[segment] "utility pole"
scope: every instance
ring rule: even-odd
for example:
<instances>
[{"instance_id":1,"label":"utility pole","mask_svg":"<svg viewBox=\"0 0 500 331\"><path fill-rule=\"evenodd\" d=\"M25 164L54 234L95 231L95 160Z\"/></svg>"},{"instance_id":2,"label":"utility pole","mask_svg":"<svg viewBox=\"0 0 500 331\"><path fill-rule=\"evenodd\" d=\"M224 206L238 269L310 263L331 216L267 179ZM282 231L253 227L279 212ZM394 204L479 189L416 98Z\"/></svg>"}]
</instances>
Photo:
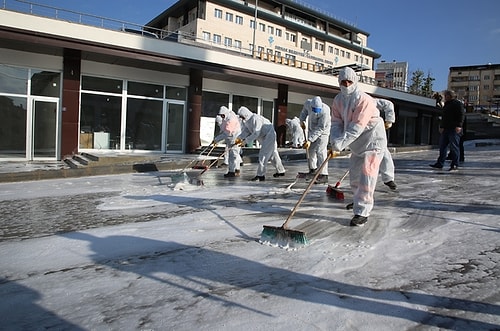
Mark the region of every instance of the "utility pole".
<instances>
[{"instance_id":1,"label":"utility pole","mask_svg":"<svg viewBox=\"0 0 500 331\"><path fill-rule=\"evenodd\" d=\"M254 19L253 39L252 48L252 57L255 58L256 56L255 44L256 40L257 19L257 12L258 4L258 0L256 0L255 4Z\"/></svg>"}]
</instances>

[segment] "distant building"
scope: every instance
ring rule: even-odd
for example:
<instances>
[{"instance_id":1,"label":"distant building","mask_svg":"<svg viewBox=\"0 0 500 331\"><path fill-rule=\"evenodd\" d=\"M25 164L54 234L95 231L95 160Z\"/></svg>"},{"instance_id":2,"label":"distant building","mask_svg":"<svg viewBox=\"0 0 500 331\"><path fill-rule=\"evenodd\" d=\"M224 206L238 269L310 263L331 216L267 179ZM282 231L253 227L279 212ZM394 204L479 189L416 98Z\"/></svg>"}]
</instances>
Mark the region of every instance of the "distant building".
<instances>
[{"instance_id":1,"label":"distant building","mask_svg":"<svg viewBox=\"0 0 500 331\"><path fill-rule=\"evenodd\" d=\"M402 91L407 91L408 81L408 62L395 62L397 61L389 62L381 61L377 66L375 74L375 80L377 81L377 85L383 87L394 89Z\"/></svg>"},{"instance_id":2,"label":"distant building","mask_svg":"<svg viewBox=\"0 0 500 331\"><path fill-rule=\"evenodd\" d=\"M474 110L478 111L485 110L497 110L500 102L500 64L486 64L482 65L458 66L449 68L448 84L448 88L455 91L459 99L464 101L469 111Z\"/></svg>"},{"instance_id":3,"label":"distant building","mask_svg":"<svg viewBox=\"0 0 500 331\"><path fill-rule=\"evenodd\" d=\"M341 67L351 66L355 71L362 72L361 81L374 84L374 60L381 56L368 46L369 33L341 20L334 18L329 13L319 11L298 1L282 0L257 0L244 1L210 0L201 2L197 0L180 0L148 23L147 26L168 33L159 37L195 45L222 49L240 54L245 54L264 60L314 71L320 71L336 74Z\"/></svg>"}]
</instances>

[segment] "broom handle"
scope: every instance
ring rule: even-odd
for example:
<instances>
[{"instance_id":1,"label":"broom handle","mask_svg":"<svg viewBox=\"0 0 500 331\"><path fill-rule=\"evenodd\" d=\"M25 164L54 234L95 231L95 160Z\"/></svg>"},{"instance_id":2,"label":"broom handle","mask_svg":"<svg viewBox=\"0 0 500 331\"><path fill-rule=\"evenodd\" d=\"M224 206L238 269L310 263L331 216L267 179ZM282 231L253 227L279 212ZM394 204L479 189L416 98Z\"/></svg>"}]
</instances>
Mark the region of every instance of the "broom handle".
<instances>
[{"instance_id":1,"label":"broom handle","mask_svg":"<svg viewBox=\"0 0 500 331\"><path fill-rule=\"evenodd\" d=\"M327 156L317 171L313 178L308 185L297 202L289 215L286 220L282 225L281 228L287 229L286 228L287 224L289 223L293 216L296 212L299 206L304 199L308 192L319 176L319 175L328 162L330 158L330 157L327 153Z\"/></svg>"},{"instance_id":2,"label":"broom handle","mask_svg":"<svg viewBox=\"0 0 500 331\"><path fill-rule=\"evenodd\" d=\"M349 173L349 169L347 169L343 176L340 179L340 180L336 183L335 188L338 188L343 180L344 180Z\"/></svg>"},{"instance_id":3,"label":"broom handle","mask_svg":"<svg viewBox=\"0 0 500 331\"><path fill-rule=\"evenodd\" d=\"M210 150L207 154L206 157L209 157L210 155L217 145L216 144L212 144L212 148ZM203 166L205 163L206 159L207 158L203 159L202 164Z\"/></svg>"},{"instance_id":4,"label":"broom handle","mask_svg":"<svg viewBox=\"0 0 500 331\"><path fill-rule=\"evenodd\" d=\"M197 162L197 158L192 160L182 169L181 173L182 172L185 172L187 168L189 168L196 160ZM198 158L211 146L209 145L205 148L204 148L198 156Z\"/></svg>"},{"instance_id":5,"label":"broom handle","mask_svg":"<svg viewBox=\"0 0 500 331\"><path fill-rule=\"evenodd\" d=\"M199 174L200 177L203 173L204 173L216 163L221 159L221 157L225 155L228 150L229 150L236 145L236 144L237 143L233 144L226 150L221 154L220 154L218 158L216 159Z\"/></svg>"}]
</instances>

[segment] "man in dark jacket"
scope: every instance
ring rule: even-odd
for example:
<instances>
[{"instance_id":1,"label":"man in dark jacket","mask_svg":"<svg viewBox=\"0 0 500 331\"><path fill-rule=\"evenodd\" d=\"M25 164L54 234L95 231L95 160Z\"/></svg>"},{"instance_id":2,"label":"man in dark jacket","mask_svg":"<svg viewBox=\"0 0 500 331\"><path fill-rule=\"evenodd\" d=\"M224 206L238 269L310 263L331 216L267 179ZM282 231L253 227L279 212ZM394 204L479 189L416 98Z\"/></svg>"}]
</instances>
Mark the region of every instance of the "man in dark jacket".
<instances>
[{"instance_id":1,"label":"man in dark jacket","mask_svg":"<svg viewBox=\"0 0 500 331\"><path fill-rule=\"evenodd\" d=\"M462 127L464 119L464 108L462 103L458 100L457 100L455 92L447 89L444 93L445 102L443 107L442 122L441 120L439 131L441 135L439 141L439 156L436 163L429 166L440 169L443 168L445 160L447 156L448 145L450 149L450 154L452 158L451 162L450 171L458 170L460 151L459 147L460 137L462 133Z\"/></svg>"}]
</instances>

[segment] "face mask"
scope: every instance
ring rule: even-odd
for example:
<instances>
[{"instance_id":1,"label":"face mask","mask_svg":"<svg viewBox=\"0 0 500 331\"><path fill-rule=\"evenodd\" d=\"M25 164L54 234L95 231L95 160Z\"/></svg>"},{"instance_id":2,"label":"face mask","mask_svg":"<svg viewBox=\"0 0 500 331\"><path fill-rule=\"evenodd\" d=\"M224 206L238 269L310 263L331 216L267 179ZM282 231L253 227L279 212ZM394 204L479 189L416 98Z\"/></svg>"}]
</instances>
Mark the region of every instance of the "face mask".
<instances>
[{"instance_id":1,"label":"face mask","mask_svg":"<svg viewBox=\"0 0 500 331\"><path fill-rule=\"evenodd\" d=\"M313 106L312 111L317 114L321 112L322 108L318 108L314 107Z\"/></svg>"},{"instance_id":2,"label":"face mask","mask_svg":"<svg viewBox=\"0 0 500 331\"><path fill-rule=\"evenodd\" d=\"M341 85L340 87L342 95L347 96L353 93L355 89L355 85L353 84L348 87L344 86Z\"/></svg>"}]
</instances>

